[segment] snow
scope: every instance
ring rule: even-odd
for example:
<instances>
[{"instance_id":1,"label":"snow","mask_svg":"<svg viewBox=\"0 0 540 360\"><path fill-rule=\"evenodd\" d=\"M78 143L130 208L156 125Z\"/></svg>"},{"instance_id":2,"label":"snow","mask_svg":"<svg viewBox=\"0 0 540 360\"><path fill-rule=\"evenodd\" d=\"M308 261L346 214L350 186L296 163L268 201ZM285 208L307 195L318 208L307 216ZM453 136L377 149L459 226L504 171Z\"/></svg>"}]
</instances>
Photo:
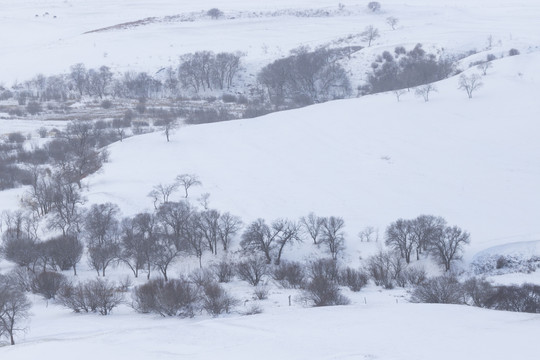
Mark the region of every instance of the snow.
<instances>
[{"instance_id":1,"label":"snow","mask_svg":"<svg viewBox=\"0 0 540 360\"><path fill-rule=\"evenodd\" d=\"M163 134L155 133L130 138L110 146L110 160L101 173L88 178L87 204L111 201L119 204L125 216L153 208L148 194L158 183L169 183L180 173L197 173L204 184L189 190L192 203L204 192L211 193L210 206L241 216L246 223L257 218L299 217L313 211L322 216L344 216L347 225L347 263L353 266L380 247L380 243L359 243L356 234L368 225L379 229L381 240L386 226L399 217L411 218L423 213L438 215L470 232L472 241L465 254L466 265L478 254L538 254L540 199L537 189L540 179L539 114L537 103L540 54L540 2L533 0L384 1L379 15L366 11L364 3L343 1L347 13L326 17L267 16L269 12L286 9L326 9L336 12L337 2L326 0L221 1L119 0L0 0L0 30L4 35L0 71L0 81L6 86L29 79L37 73L54 74L68 71L71 65L82 61L89 67L108 65L115 71L136 70L154 72L163 66L175 65L180 55L197 50L244 51L248 77L262 65L300 45L319 46L362 31L370 23L380 28L381 36L372 47L359 53L350 69L358 84L365 76L361 70L376 54L400 44L409 48L420 42L428 49L442 49L449 54L477 49L480 53L462 61L462 68L490 53L506 56L510 48L518 48L523 55L496 60L483 79L484 85L469 100L453 78L437 83L438 90L427 103L407 92L398 103L391 93L321 104L297 110L271 114L262 118L179 128L168 144ZM246 317L235 313L216 319L201 315L193 319L167 319L137 314L125 304L110 316L78 315L33 295L33 316L27 333L19 335L17 347L0 347L1 359L70 358L191 359L223 358L368 359L536 359L540 316L487 310L463 306L406 304L404 291L382 291L372 285L358 294L344 293L352 299L352 306L309 309L296 301L288 308L287 297L296 293L273 287L270 299L260 303L265 313ZM39 127L62 127L63 123L1 119L0 136L16 131L34 134ZM161 21L133 28L90 33L85 32L151 17L161 18L178 14L195 17L191 22ZM16 209L24 188L0 192L0 210ZM500 283L539 282L538 271L527 277L522 274L504 274L494 279ZM200 15L203 10L218 7L230 18L213 21ZM289 254L299 260L310 256L308 243L296 246ZM248 287L231 283L230 290L242 300L250 300ZM400 18L395 32L384 23L387 16ZM182 259L175 269L190 269L191 263ZM82 266L81 279L95 276ZM0 272L6 272L12 265L0 261ZM488 36L493 35L493 48L485 50ZM247 16L252 12L265 12L265 17ZM478 73L473 67L464 73ZM122 268L108 273L122 274Z\"/></svg>"}]
</instances>

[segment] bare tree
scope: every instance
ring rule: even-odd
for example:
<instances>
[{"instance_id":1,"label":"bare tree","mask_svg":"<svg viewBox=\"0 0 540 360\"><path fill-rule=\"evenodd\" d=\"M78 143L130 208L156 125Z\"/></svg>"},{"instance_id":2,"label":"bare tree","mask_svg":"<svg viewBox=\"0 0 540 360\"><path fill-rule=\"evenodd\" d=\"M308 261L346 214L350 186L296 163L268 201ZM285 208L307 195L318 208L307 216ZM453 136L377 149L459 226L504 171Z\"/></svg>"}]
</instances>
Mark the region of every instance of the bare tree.
<instances>
[{"instance_id":1,"label":"bare tree","mask_svg":"<svg viewBox=\"0 0 540 360\"><path fill-rule=\"evenodd\" d=\"M240 218L236 216L232 215L228 212L221 214L219 221L218 235L224 251L228 250L232 240L233 236L240 230L242 226L242 222Z\"/></svg>"},{"instance_id":2,"label":"bare tree","mask_svg":"<svg viewBox=\"0 0 540 360\"><path fill-rule=\"evenodd\" d=\"M400 101L400 97L407 92L406 90L402 89L397 89L399 90L394 90L393 93L395 95L398 102Z\"/></svg>"},{"instance_id":3,"label":"bare tree","mask_svg":"<svg viewBox=\"0 0 540 360\"><path fill-rule=\"evenodd\" d=\"M239 278L247 282L253 286L257 286L263 278L264 276L268 274L268 267L264 260L256 256L247 259L238 263L236 267L236 272Z\"/></svg>"},{"instance_id":4,"label":"bare tree","mask_svg":"<svg viewBox=\"0 0 540 360\"><path fill-rule=\"evenodd\" d=\"M487 75L487 70L491 68L492 66L492 62L490 61L484 61L477 65L477 68L482 71L482 75Z\"/></svg>"},{"instance_id":5,"label":"bare tree","mask_svg":"<svg viewBox=\"0 0 540 360\"><path fill-rule=\"evenodd\" d=\"M373 1L371 2L369 2L367 6L369 10L373 11L371 12L376 12L380 11L381 7L381 4L379 2Z\"/></svg>"},{"instance_id":6,"label":"bare tree","mask_svg":"<svg viewBox=\"0 0 540 360\"><path fill-rule=\"evenodd\" d=\"M398 220L390 224L386 230L386 238L385 243L389 246L398 251L408 264L411 260L411 255L416 246L415 240L413 236L412 225L412 220L399 219Z\"/></svg>"},{"instance_id":7,"label":"bare tree","mask_svg":"<svg viewBox=\"0 0 540 360\"><path fill-rule=\"evenodd\" d=\"M280 264L282 253L286 245L289 245L296 241L301 241L299 234L300 228L298 223L285 219L278 219L272 223L272 228L273 232L277 234L275 238L276 243L277 253L276 257L274 261L276 265Z\"/></svg>"},{"instance_id":8,"label":"bare tree","mask_svg":"<svg viewBox=\"0 0 540 360\"><path fill-rule=\"evenodd\" d=\"M11 345L15 345L14 336L16 332L23 331L25 330L23 321L29 317L29 311L31 307L31 304L24 293L15 286L12 279L6 276L0 274L0 337L3 336L9 338Z\"/></svg>"},{"instance_id":9,"label":"bare tree","mask_svg":"<svg viewBox=\"0 0 540 360\"><path fill-rule=\"evenodd\" d=\"M208 244L208 248L212 254L217 255L217 246L219 239L219 228L221 215L220 212L214 209L213 209L203 211L198 214L197 219L196 225L203 235Z\"/></svg>"},{"instance_id":10,"label":"bare tree","mask_svg":"<svg viewBox=\"0 0 540 360\"><path fill-rule=\"evenodd\" d=\"M77 275L77 265L80 261L82 257L84 249L84 245L74 233L69 235L64 235L53 238L47 241L49 244L50 257L54 264L62 270L67 270L72 268L75 276Z\"/></svg>"},{"instance_id":11,"label":"bare tree","mask_svg":"<svg viewBox=\"0 0 540 360\"><path fill-rule=\"evenodd\" d=\"M339 255L345 248L344 241L345 243L343 229L345 225L343 218L331 216L332 217L325 218L322 227L322 231L321 242L327 246L330 253L332 257L336 261Z\"/></svg>"},{"instance_id":12,"label":"bare tree","mask_svg":"<svg viewBox=\"0 0 540 360\"><path fill-rule=\"evenodd\" d=\"M444 218L430 215L421 215L410 221L410 229L412 237L412 240L415 244L417 256L417 260L419 260L419 256L423 251L427 251L433 242L440 236L446 225Z\"/></svg>"},{"instance_id":13,"label":"bare tree","mask_svg":"<svg viewBox=\"0 0 540 360\"><path fill-rule=\"evenodd\" d=\"M75 88L79 91L79 94L81 97L88 88L88 73L83 63L79 63L74 65L70 68L71 70L70 77L73 84Z\"/></svg>"},{"instance_id":14,"label":"bare tree","mask_svg":"<svg viewBox=\"0 0 540 360\"><path fill-rule=\"evenodd\" d=\"M324 218L316 215L315 213L311 212L306 216L300 218L300 222L303 231L309 235L313 241L314 244L318 244L318 240L321 233L322 227L324 222Z\"/></svg>"},{"instance_id":15,"label":"bare tree","mask_svg":"<svg viewBox=\"0 0 540 360\"><path fill-rule=\"evenodd\" d=\"M86 237L90 266L97 271L98 275L105 276L106 267L118 260L120 253L120 248L119 239L120 233L118 217L120 211L117 205L110 203L93 205L86 214L84 228L85 229L84 236Z\"/></svg>"},{"instance_id":16,"label":"bare tree","mask_svg":"<svg viewBox=\"0 0 540 360\"><path fill-rule=\"evenodd\" d=\"M432 92L437 92L437 89L435 85L430 83L431 84L427 84L419 86L415 89L415 95L420 96L424 99L425 103L429 101L429 97Z\"/></svg>"},{"instance_id":17,"label":"bare tree","mask_svg":"<svg viewBox=\"0 0 540 360\"><path fill-rule=\"evenodd\" d=\"M161 227L161 231L167 235L172 237L178 250L186 250L189 246L184 233L188 230L191 225L191 218L196 212L190 204L186 201L181 201L179 202L169 202L162 205L159 208L156 215Z\"/></svg>"},{"instance_id":18,"label":"bare tree","mask_svg":"<svg viewBox=\"0 0 540 360\"><path fill-rule=\"evenodd\" d=\"M64 181L60 176L55 176L53 200L51 212L52 214L48 219L48 225L49 229L56 229L61 230L63 235L65 235L79 232L82 219L82 213L81 206L86 202L77 186L73 183Z\"/></svg>"},{"instance_id":19,"label":"bare tree","mask_svg":"<svg viewBox=\"0 0 540 360\"><path fill-rule=\"evenodd\" d=\"M181 174L176 177L176 179L179 185L183 187L185 191L185 198L189 197L188 196L188 189L193 186L198 186L202 185L202 184L197 175L193 174Z\"/></svg>"},{"instance_id":20,"label":"bare tree","mask_svg":"<svg viewBox=\"0 0 540 360\"><path fill-rule=\"evenodd\" d=\"M368 47L371 46L371 42L380 37L379 30L372 25L368 25L360 35L362 36L362 40L368 42Z\"/></svg>"},{"instance_id":21,"label":"bare tree","mask_svg":"<svg viewBox=\"0 0 540 360\"><path fill-rule=\"evenodd\" d=\"M213 19L217 19L223 16L223 12L217 8L213 8L207 11L207 15L211 17Z\"/></svg>"},{"instance_id":22,"label":"bare tree","mask_svg":"<svg viewBox=\"0 0 540 360\"><path fill-rule=\"evenodd\" d=\"M391 16L386 18L386 23L391 26L392 30L395 30L395 28L397 25L399 21L399 19Z\"/></svg>"},{"instance_id":23,"label":"bare tree","mask_svg":"<svg viewBox=\"0 0 540 360\"><path fill-rule=\"evenodd\" d=\"M377 242L379 238L379 230L371 226L369 226L364 228L361 232L359 232L358 236L361 242L369 242L373 241Z\"/></svg>"},{"instance_id":24,"label":"bare tree","mask_svg":"<svg viewBox=\"0 0 540 360\"><path fill-rule=\"evenodd\" d=\"M431 252L437 257L439 261L444 267L446 271L450 271L452 262L461 258L461 254L463 250L463 246L470 243L470 237L469 233L456 226L446 227L440 236L435 238L431 245Z\"/></svg>"},{"instance_id":25,"label":"bare tree","mask_svg":"<svg viewBox=\"0 0 540 360\"><path fill-rule=\"evenodd\" d=\"M483 85L480 75L474 74L467 76L465 74L461 74L459 78L459 83L458 81L459 87L457 88L465 90L467 94L469 99L471 99L474 91L475 91Z\"/></svg>"},{"instance_id":26,"label":"bare tree","mask_svg":"<svg viewBox=\"0 0 540 360\"><path fill-rule=\"evenodd\" d=\"M169 202L170 196L176 191L177 191L180 184L176 183L168 184L161 184L154 186L152 191L147 195L153 199L154 207L156 209L162 204Z\"/></svg>"}]
</instances>

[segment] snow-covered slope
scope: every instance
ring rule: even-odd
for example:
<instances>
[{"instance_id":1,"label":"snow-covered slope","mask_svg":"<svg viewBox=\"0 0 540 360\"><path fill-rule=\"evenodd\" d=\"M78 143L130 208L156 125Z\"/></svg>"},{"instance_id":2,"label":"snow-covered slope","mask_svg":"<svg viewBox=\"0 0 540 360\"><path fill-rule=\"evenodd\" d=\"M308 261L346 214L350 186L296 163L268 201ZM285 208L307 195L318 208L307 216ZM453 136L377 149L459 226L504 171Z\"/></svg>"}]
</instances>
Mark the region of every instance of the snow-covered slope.
<instances>
[{"instance_id":1,"label":"snow-covered slope","mask_svg":"<svg viewBox=\"0 0 540 360\"><path fill-rule=\"evenodd\" d=\"M24 0L0 0L0 29L3 51L0 60L0 81L10 86L14 81L25 81L39 73L48 75L67 72L72 64L83 62L89 67L106 65L117 71L137 70L152 73L165 66L177 65L179 55L201 50L245 52L248 75L262 65L300 45L317 46L360 33L368 24L379 28L381 36L365 54L359 54L360 58L372 56L372 52L380 53L381 48L403 45L410 47L419 42L426 46L435 45L450 54L474 49L483 50L487 45L488 36L492 36L492 52L498 55L513 47L526 51L531 47L538 46L540 39L538 20L540 16L540 4L534 0L511 1L507 0L442 1L410 0L406 2L395 0L382 1L382 12L372 13L366 8L367 2L323 0L226 1L222 0L179 1L161 0L156 1L142 0L50 0L46 1ZM226 14L222 19L213 20L204 15L207 10L216 7ZM153 20L102 32L91 31L149 18ZM295 15L312 9L330 14L306 17ZM390 15L399 19L397 29L393 31L385 21ZM357 38L352 43L364 44ZM340 11L339 3L345 6ZM180 15L173 19L166 17ZM356 74L360 79L362 72Z\"/></svg>"},{"instance_id":2,"label":"snow-covered slope","mask_svg":"<svg viewBox=\"0 0 540 360\"><path fill-rule=\"evenodd\" d=\"M197 173L204 186L190 190L192 199L205 192L210 192L210 206L238 214L248 222L257 218L298 217L313 211L321 215L342 215L347 222L348 244L354 250L357 232L367 225L383 228L399 217L410 218L422 214L439 215L471 232L473 250L512 241L535 240L540 238L537 216L540 210L540 193L535 190L540 180L540 159L538 110L535 106L538 82L540 53L500 59L483 79L485 85L470 99L457 88L457 78L452 78L437 84L439 90L428 103L410 93L403 95L399 104L391 93L322 104L298 110L275 113L261 118L181 128L177 130L168 144L161 132L131 138L110 147L111 159L102 173L89 179L91 202L117 201L128 215L153 206L147 195L155 184L172 182L179 173Z\"/></svg>"},{"instance_id":3,"label":"snow-covered slope","mask_svg":"<svg viewBox=\"0 0 540 360\"><path fill-rule=\"evenodd\" d=\"M66 314L65 310L38 308L48 315L32 326L31 341L0 349L1 358L22 360L49 357L60 360L76 359L85 360L114 358L135 360L156 359L277 359L371 359L430 360L435 357L442 360L471 359L505 360L511 358L526 360L537 359L537 336L540 318L534 315L492 311L469 307L448 305L393 304L383 305L354 305L342 307L308 309L284 308L274 313L218 319L163 319L129 313L103 317Z\"/></svg>"}]
</instances>

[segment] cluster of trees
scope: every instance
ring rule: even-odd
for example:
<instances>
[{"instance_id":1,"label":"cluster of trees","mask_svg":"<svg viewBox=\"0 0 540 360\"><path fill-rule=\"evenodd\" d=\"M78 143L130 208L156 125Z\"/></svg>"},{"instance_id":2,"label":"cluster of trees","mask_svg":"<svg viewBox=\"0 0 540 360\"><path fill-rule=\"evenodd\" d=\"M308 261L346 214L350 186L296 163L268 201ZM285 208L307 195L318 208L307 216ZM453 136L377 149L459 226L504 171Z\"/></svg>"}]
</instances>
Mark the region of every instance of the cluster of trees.
<instances>
[{"instance_id":1,"label":"cluster of trees","mask_svg":"<svg viewBox=\"0 0 540 360\"><path fill-rule=\"evenodd\" d=\"M305 105L349 96L351 92L350 82L346 71L338 62L344 55L340 49L331 50L322 48L311 52L307 47L302 47L292 51L290 56L273 62L264 67L258 74L257 79L264 88L271 103L277 106L288 105Z\"/></svg>"},{"instance_id":2,"label":"cluster of trees","mask_svg":"<svg viewBox=\"0 0 540 360\"><path fill-rule=\"evenodd\" d=\"M389 225L386 231L386 235L385 244L398 251L401 257L405 260L408 265L411 261L411 257L415 254L418 261L422 252L428 252L436 258L446 271L450 270L453 261L460 259L463 247L470 242L470 237L469 233L456 226L447 226L444 218L430 215L421 215L414 219L399 219Z\"/></svg>"},{"instance_id":3,"label":"cluster of trees","mask_svg":"<svg viewBox=\"0 0 540 360\"><path fill-rule=\"evenodd\" d=\"M114 74L108 66L88 69L81 62L70 67L70 72L65 74L46 76L42 74L38 74L31 80L17 84L13 88L14 92L6 90L2 92L2 99L8 99L15 96L21 105L33 103L35 108L34 113L42 111L37 102L52 101L62 101L88 96L102 99L106 97L113 97L133 99L142 99L170 96L179 96L181 89L190 89L196 92L215 89L227 89L233 86L239 72L242 68L241 61L242 54L224 52L216 54L209 51L204 51L185 55L181 57L179 66L164 68L154 75L143 72L134 72L130 71L119 75Z\"/></svg>"},{"instance_id":4,"label":"cluster of trees","mask_svg":"<svg viewBox=\"0 0 540 360\"><path fill-rule=\"evenodd\" d=\"M368 88L363 90L368 93L375 93L403 89L409 89L421 85L427 84L444 79L455 73L455 62L450 57L437 57L436 55L427 53L422 47L422 44L418 44L411 50L407 51L404 47L400 46L396 47L393 54L388 51L384 51L372 64L372 72L368 77Z\"/></svg>"},{"instance_id":5,"label":"cluster of trees","mask_svg":"<svg viewBox=\"0 0 540 360\"><path fill-rule=\"evenodd\" d=\"M540 313L540 286L526 283L520 286L516 285L504 286L495 286L483 279L471 278L461 283L455 275L447 275L429 279L415 288L412 293L411 300L415 302L451 304L465 304L484 308L517 312Z\"/></svg>"}]
</instances>

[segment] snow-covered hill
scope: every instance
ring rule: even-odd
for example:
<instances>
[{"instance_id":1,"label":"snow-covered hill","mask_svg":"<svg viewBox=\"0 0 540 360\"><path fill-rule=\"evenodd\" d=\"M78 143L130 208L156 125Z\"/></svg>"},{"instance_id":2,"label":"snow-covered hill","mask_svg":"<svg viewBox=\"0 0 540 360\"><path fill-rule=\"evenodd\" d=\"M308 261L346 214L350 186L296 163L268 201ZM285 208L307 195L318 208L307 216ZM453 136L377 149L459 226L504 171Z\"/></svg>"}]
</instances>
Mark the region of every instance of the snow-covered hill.
<instances>
[{"instance_id":1,"label":"snow-covered hill","mask_svg":"<svg viewBox=\"0 0 540 360\"><path fill-rule=\"evenodd\" d=\"M89 179L91 202L115 201L128 215L153 206L147 195L155 184L170 183L179 173L194 173L200 176L204 186L191 189L193 200L206 191L211 194L210 206L237 214L248 222L257 218L299 217L313 211L321 215L342 215L347 222L348 244L353 250L357 244L356 235L365 225L383 229L398 217L411 218L421 214L436 214L470 231L473 250L508 242L540 239L537 215L540 210L540 194L535 189L540 180L540 149L537 136L540 126L535 108L540 53L500 59L483 79L484 84L470 100L458 87L456 77L437 84L438 90L427 103L410 93L403 95L399 103L391 93L321 104L298 110L275 113L261 118L181 128L176 131L168 144L161 132L131 138L110 147L111 160L101 173ZM466 74L478 71L472 68Z\"/></svg>"},{"instance_id":2,"label":"snow-covered hill","mask_svg":"<svg viewBox=\"0 0 540 360\"><path fill-rule=\"evenodd\" d=\"M168 143L160 132L131 138L109 146L111 157L102 172L87 179L89 203L116 202L126 216L153 207L147 195L156 184L172 182L179 173L197 173L204 185L189 190L192 202L205 191L211 194L210 206L241 216L247 222L262 216L268 220L280 217L296 218L313 211L320 215L344 216L346 223L348 264L357 265L359 257L377 246L360 244L356 234L367 225L383 229L398 217L411 218L421 214L436 214L471 232L472 242L465 253L467 263L480 251L501 245L494 250L524 248L519 242L539 240L540 166L538 87L540 79L540 3L535 0L440 0L383 1L381 14L367 12L366 2L343 1L345 11L338 13L338 2L323 0L224 1L116 0L0 0L0 27L3 51L0 61L0 81L5 87L39 73L52 74L68 71L70 65L82 61L88 66L109 65L116 71L137 70L153 72L163 66L174 65L181 54L198 50L245 51L249 77L262 65L300 45L322 45L362 31L370 23L380 28L381 36L372 47L355 56L361 70L374 55L400 44L409 47L421 41L428 48L444 48L448 54L476 49L481 52L463 61L462 68L490 53L500 56L517 47L522 55L497 59L482 80L484 84L470 100L458 87L457 77L442 81L428 103L408 92L398 103L392 93L326 103L249 120L183 127L176 131ZM265 313L248 317L235 313L222 318L165 319L141 315L124 305L109 317L75 314L34 296L30 331L20 337L18 346L0 348L0 359L58 358L203 359L293 358L298 359L537 359L536 342L540 319L538 315L499 312L462 306L441 306L405 303L402 290L396 294L371 286L359 294L349 294L353 305L320 309L305 309L298 301L287 307L288 291L275 288L262 306ZM0 192L0 210L15 209L23 189ZM299 17L282 9L327 9L333 16ZM90 31L152 17L157 19L144 25L84 34ZM219 21L203 17L205 9L219 7L227 16ZM15 131L22 124L5 121L0 132ZM401 20L393 32L384 20L391 15ZM192 16L194 21L165 21L166 16ZM249 292L236 282L236 291L244 300ZM493 40L492 49L485 51L490 34ZM81 268L81 278L94 276ZM2 261L0 273L11 266ZM361 82L365 73L352 73ZM465 71L467 75L479 72L474 68ZM24 132L33 125L24 122Z\"/></svg>"}]
</instances>

